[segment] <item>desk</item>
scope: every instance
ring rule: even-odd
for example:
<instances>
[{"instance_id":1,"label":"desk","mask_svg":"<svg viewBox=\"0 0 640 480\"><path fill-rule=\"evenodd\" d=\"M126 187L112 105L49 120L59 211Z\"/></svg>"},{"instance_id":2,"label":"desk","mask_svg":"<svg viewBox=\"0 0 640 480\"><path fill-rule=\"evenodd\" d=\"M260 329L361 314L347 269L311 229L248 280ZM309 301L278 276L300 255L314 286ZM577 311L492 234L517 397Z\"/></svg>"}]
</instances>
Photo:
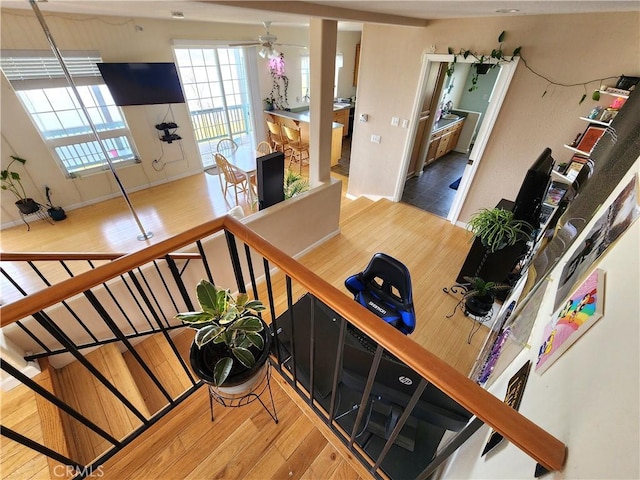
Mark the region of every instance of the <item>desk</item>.
<instances>
[{"instance_id":1,"label":"desk","mask_svg":"<svg viewBox=\"0 0 640 480\"><path fill-rule=\"evenodd\" d=\"M257 157L262 156L262 153L258 152L254 149L248 146L239 146L235 152L226 151L222 153L234 167L245 175L249 184L249 202L253 209L254 201L254 194L251 182L251 178L256 177L257 167Z\"/></svg>"}]
</instances>

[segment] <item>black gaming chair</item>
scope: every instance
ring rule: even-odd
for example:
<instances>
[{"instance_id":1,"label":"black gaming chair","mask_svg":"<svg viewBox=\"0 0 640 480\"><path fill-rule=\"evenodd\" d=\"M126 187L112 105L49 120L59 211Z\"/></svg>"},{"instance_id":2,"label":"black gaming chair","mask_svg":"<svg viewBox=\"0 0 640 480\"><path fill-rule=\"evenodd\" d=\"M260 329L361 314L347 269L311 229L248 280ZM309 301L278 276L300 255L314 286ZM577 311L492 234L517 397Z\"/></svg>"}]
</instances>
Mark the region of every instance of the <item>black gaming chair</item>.
<instances>
[{"instance_id":1,"label":"black gaming chair","mask_svg":"<svg viewBox=\"0 0 640 480\"><path fill-rule=\"evenodd\" d=\"M409 271L405 265L389 255L382 253L376 253L363 271L349 277L345 281L346 288L354 295L354 299L362 305L405 334L411 334L415 327L415 313L412 300L412 289Z\"/></svg>"}]
</instances>

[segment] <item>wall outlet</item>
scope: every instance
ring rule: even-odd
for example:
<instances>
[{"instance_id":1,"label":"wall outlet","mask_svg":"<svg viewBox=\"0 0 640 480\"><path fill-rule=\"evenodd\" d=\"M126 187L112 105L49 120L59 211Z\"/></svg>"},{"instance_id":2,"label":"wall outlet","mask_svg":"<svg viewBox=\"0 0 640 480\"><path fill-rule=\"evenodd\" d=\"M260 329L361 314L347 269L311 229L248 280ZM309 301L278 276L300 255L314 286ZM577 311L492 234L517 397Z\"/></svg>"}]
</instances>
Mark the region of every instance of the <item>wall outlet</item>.
<instances>
[{"instance_id":1,"label":"wall outlet","mask_svg":"<svg viewBox=\"0 0 640 480\"><path fill-rule=\"evenodd\" d=\"M380 144L381 140L381 139L380 135L376 135L372 134L371 137L371 142L374 143Z\"/></svg>"},{"instance_id":2,"label":"wall outlet","mask_svg":"<svg viewBox=\"0 0 640 480\"><path fill-rule=\"evenodd\" d=\"M403 119L402 122L402 128L408 128L408 119Z\"/></svg>"},{"instance_id":3,"label":"wall outlet","mask_svg":"<svg viewBox=\"0 0 640 480\"><path fill-rule=\"evenodd\" d=\"M391 125L394 126L398 126L399 124L399 118L397 117L392 117L391 121Z\"/></svg>"},{"instance_id":4,"label":"wall outlet","mask_svg":"<svg viewBox=\"0 0 640 480\"><path fill-rule=\"evenodd\" d=\"M362 113L364 114L360 114L359 119L360 122L366 123L368 120L368 114Z\"/></svg>"}]
</instances>

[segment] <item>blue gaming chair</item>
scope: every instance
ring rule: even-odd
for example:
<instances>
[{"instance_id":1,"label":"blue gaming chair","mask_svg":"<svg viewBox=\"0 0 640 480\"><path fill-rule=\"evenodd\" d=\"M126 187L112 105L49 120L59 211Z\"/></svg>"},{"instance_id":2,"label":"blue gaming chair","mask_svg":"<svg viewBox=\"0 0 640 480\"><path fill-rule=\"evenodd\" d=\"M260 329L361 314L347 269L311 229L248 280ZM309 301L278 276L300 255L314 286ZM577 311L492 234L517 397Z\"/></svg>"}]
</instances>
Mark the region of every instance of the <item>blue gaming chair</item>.
<instances>
[{"instance_id":1,"label":"blue gaming chair","mask_svg":"<svg viewBox=\"0 0 640 480\"><path fill-rule=\"evenodd\" d=\"M412 300L412 289L409 271L405 265L389 255L382 253L376 253L363 271L349 277L345 281L346 288L353 294L356 301L405 334L411 334L415 327L415 313Z\"/></svg>"}]
</instances>

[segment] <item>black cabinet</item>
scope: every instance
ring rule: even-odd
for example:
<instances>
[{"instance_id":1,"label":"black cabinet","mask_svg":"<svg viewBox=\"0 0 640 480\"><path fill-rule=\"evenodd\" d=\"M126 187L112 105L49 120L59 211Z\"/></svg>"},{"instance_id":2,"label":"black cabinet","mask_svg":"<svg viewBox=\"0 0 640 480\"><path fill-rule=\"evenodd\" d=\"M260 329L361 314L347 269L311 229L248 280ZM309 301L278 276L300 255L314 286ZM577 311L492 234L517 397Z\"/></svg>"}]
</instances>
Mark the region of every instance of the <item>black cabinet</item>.
<instances>
[{"instance_id":1,"label":"black cabinet","mask_svg":"<svg viewBox=\"0 0 640 480\"><path fill-rule=\"evenodd\" d=\"M456 279L457 283L467 283L463 277L480 277L486 281L491 281L503 283L509 283L509 274L513 272L518 263L528 254L528 243L523 240L511 246L506 247L495 252L491 252L482 243L479 238L475 238L473 243L462 267ZM497 207L509 210L513 208L514 202L503 199L498 203Z\"/></svg>"},{"instance_id":2,"label":"black cabinet","mask_svg":"<svg viewBox=\"0 0 640 480\"><path fill-rule=\"evenodd\" d=\"M284 200L284 162L285 160L283 152L274 152L257 158L257 184L259 204L259 209L262 210L271 206Z\"/></svg>"}]
</instances>

